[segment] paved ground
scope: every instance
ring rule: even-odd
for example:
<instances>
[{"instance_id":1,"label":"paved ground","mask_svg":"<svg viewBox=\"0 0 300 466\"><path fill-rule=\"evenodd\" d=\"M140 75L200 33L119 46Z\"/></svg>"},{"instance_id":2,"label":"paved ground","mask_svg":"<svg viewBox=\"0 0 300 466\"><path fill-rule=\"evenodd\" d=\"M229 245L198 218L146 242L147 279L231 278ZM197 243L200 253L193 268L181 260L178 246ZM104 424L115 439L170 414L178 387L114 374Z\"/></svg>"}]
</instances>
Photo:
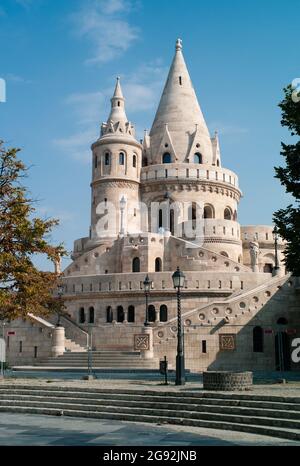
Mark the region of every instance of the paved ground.
<instances>
[{"instance_id":1,"label":"paved ground","mask_svg":"<svg viewBox=\"0 0 300 466\"><path fill-rule=\"evenodd\" d=\"M63 445L68 446L90 445L121 446L172 446L207 445L211 446L218 445L271 445L275 446L290 445L296 445L300 446L300 442L296 442L259 435L200 428L185 428L178 426L161 427L142 423L128 423L120 421L86 419L82 418L62 418L40 415L0 413L0 445L13 446L38 446L42 445L53 446Z\"/></svg>"}]
</instances>

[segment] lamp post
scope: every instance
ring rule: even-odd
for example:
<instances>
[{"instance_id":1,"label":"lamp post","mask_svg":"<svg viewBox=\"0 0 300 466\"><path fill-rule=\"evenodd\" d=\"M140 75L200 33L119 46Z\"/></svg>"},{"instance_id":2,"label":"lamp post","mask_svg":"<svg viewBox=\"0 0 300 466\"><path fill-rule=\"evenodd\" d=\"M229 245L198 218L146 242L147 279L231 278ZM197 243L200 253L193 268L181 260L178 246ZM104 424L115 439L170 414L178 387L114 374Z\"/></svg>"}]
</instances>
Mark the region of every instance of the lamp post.
<instances>
[{"instance_id":1,"label":"lamp post","mask_svg":"<svg viewBox=\"0 0 300 466\"><path fill-rule=\"evenodd\" d=\"M275 255L275 266L274 268L275 276L279 269L278 252L278 229L276 225L275 226L273 230L274 243Z\"/></svg>"},{"instance_id":2,"label":"lamp post","mask_svg":"<svg viewBox=\"0 0 300 466\"><path fill-rule=\"evenodd\" d=\"M181 307L181 289L184 285L185 279L185 275L180 270L178 266L177 269L173 274L172 277L174 287L177 291L177 344L176 367L176 374L175 385L185 385L185 373L184 350L184 337L182 324Z\"/></svg>"},{"instance_id":3,"label":"lamp post","mask_svg":"<svg viewBox=\"0 0 300 466\"><path fill-rule=\"evenodd\" d=\"M58 327L60 326L60 322L61 314L60 312L62 307L62 298L64 291L64 286L61 284L60 283L57 287L57 292L59 299L59 310L57 312L57 321L56 326Z\"/></svg>"},{"instance_id":4,"label":"lamp post","mask_svg":"<svg viewBox=\"0 0 300 466\"><path fill-rule=\"evenodd\" d=\"M126 205L126 200L124 196L125 195L123 195L120 200L120 234L123 235L125 234L124 223L124 213Z\"/></svg>"},{"instance_id":5,"label":"lamp post","mask_svg":"<svg viewBox=\"0 0 300 466\"><path fill-rule=\"evenodd\" d=\"M144 326L148 326L150 325L148 319L148 300L151 288L152 282L149 278L148 274L147 274L143 283L145 295L146 301L145 319Z\"/></svg>"}]
</instances>

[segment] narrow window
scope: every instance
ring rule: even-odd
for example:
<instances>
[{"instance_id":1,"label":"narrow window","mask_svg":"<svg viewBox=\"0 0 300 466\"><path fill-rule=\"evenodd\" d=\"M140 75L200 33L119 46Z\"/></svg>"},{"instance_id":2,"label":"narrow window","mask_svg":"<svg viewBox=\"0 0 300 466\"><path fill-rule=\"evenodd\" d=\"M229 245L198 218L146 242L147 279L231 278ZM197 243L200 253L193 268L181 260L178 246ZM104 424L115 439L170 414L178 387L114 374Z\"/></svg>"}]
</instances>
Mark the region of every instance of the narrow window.
<instances>
[{"instance_id":1,"label":"narrow window","mask_svg":"<svg viewBox=\"0 0 300 466\"><path fill-rule=\"evenodd\" d=\"M85 321L85 311L83 307L82 306L79 310L79 323L84 323Z\"/></svg>"},{"instance_id":2,"label":"narrow window","mask_svg":"<svg viewBox=\"0 0 300 466\"><path fill-rule=\"evenodd\" d=\"M263 352L263 331L262 327L258 326L255 326L253 330L253 352Z\"/></svg>"},{"instance_id":3,"label":"narrow window","mask_svg":"<svg viewBox=\"0 0 300 466\"><path fill-rule=\"evenodd\" d=\"M136 168L136 156L134 153L133 158L133 159L132 163L134 168Z\"/></svg>"},{"instance_id":4,"label":"narrow window","mask_svg":"<svg viewBox=\"0 0 300 466\"><path fill-rule=\"evenodd\" d=\"M148 308L148 321L151 322L155 322L156 318L156 311L154 306L153 305L149 305Z\"/></svg>"},{"instance_id":5,"label":"narrow window","mask_svg":"<svg viewBox=\"0 0 300 466\"><path fill-rule=\"evenodd\" d=\"M119 165L124 165L125 163L125 156L124 152L120 152L119 155Z\"/></svg>"},{"instance_id":6,"label":"narrow window","mask_svg":"<svg viewBox=\"0 0 300 466\"><path fill-rule=\"evenodd\" d=\"M124 310L122 306L118 306L117 309L117 322L119 322L119 323L123 322L125 317Z\"/></svg>"},{"instance_id":7,"label":"narrow window","mask_svg":"<svg viewBox=\"0 0 300 466\"><path fill-rule=\"evenodd\" d=\"M135 322L135 309L133 305L130 305L128 308L128 317L127 319L129 323L131 323Z\"/></svg>"},{"instance_id":8,"label":"narrow window","mask_svg":"<svg viewBox=\"0 0 300 466\"><path fill-rule=\"evenodd\" d=\"M155 272L161 272L162 270L162 262L160 258L158 256L155 260Z\"/></svg>"},{"instance_id":9,"label":"narrow window","mask_svg":"<svg viewBox=\"0 0 300 466\"><path fill-rule=\"evenodd\" d=\"M202 340L202 353L207 353L207 344L206 340Z\"/></svg>"},{"instance_id":10,"label":"narrow window","mask_svg":"<svg viewBox=\"0 0 300 466\"><path fill-rule=\"evenodd\" d=\"M107 151L107 153L105 153L105 164L106 166L110 165L110 155Z\"/></svg>"},{"instance_id":11,"label":"narrow window","mask_svg":"<svg viewBox=\"0 0 300 466\"><path fill-rule=\"evenodd\" d=\"M168 318L168 311L167 306L163 304L163 305L160 306L160 322L167 322Z\"/></svg>"},{"instance_id":12,"label":"narrow window","mask_svg":"<svg viewBox=\"0 0 300 466\"><path fill-rule=\"evenodd\" d=\"M106 309L106 319L107 323L111 323L113 320L113 314L111 306L108 306Z\"/></svg>"},{"instance_id":13,"label":"narrow window","mask_svg":"<svg viewBox=\"0 0 300 466\"><path fill-rule=\"evenodd\" d=\"M135 257L132 262L132 272L140 272L140 259L139 257Z\"/></svg>"},{"instance_id":14,"label":"narrow window","mask_svg":"<svg viewBox=\"0 0 300 466\"><path fill-rule=\"evenodd\" d=\"M37 358L38 352L38 347L36 346L34 346L34 358Z\"/></svg>"},{"instance_id":15,"label":"narrow window","mask_svg":"<svg viewBox=\"0 0 300 466\"><path fill-rule=\"evenodd\" d=\"M95 156L94 163L95 168L97 168L98 163L98 159L96 154Z\"/></svg>"},{"instance_id":16,"label":"narrow window","mask_svg":"<svg viewBox=\"0 0 300 466\"><path fill-rule=\"evenodd\" d=\"M118 106L119 108L120 106L120 102L119 100L117 104Z\"/></svg>"},{"instance_id":17,"label":"narrow window","mask_svg":"<svg viewBox=\"0 0 300 466\"><path fill-rule=\"evenodd\" d=\"M182 85L182 78L183 77L179 76L179 84Z\"/></svg>"},{"instance_id":18,"label":"narrow window","mask_svg":"<svg viewBox=\"0 0 300 466\"><path fill-rule=\"evenodd\" d=\"M93 324L94 322L94 316L95 318L94 311L94 307L90 307L89 310L89 323Z\"/></svg>"},{"instance_id":19,"label":"narrow window","mask_svg":"<svg viewBox=\"0 0 300 466\"><path fill-rule=\"evenodd\" d=\"M22 341L19 341L19 353L22 353Z\"/></svg>"}]
</instances>

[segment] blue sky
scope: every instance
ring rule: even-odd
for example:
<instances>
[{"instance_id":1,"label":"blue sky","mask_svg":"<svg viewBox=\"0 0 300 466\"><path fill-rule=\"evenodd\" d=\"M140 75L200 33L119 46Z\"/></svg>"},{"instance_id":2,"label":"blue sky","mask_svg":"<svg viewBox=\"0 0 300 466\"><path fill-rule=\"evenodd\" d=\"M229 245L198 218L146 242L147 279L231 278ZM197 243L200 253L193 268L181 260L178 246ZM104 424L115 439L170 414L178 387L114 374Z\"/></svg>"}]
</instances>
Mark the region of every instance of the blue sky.
<instances>
[{"instance_id":1,"label":"blue sky","mask_svg":"<svg viewBox=\"0 0 300 466\"><path fill-rule=\"evenodd\" d=\"M91 160L89 146L98 136L100 123L108 116L111 95L116 76L120 75L126 100L127 115L136 126L138 135L142 137L143 129L150 128L172 57L176 38L182 38L184 54L199 101L211 133L219 131L223 165L238 173L244 197L240 203L239 220L241 224L270 224L273 211L290 202L278 180L274 179L274 166L283 162L280 152L280 141L287 138L288 134L280 125L280 112L277 106L282 97L282 88L300 75L299 64L299 30L300 2L296 0L225 0L107 0L0 0L0 77L7 81L7 103L0 103L0 137L10 145L22 148L22 157L31 168L27 184L37 202L36 206L40 216L61 218L61 225L53 232L52 241L64 241L68 250L72 249L73 240L88 234L90 215L90 196Z\"/></svg>"}]
</instances>

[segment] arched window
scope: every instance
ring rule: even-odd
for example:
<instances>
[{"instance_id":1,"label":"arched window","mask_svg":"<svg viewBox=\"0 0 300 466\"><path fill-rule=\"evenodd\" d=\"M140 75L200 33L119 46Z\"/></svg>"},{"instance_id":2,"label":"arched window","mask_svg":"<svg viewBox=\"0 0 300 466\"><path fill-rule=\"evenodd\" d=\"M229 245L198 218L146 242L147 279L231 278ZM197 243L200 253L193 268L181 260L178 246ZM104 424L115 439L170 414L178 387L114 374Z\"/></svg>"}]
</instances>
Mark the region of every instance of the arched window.
<instances>
[{"instance_id":1,"label":"arched window","mask_svg":"<svg viewBox=\"0 0 300 466\"><path fill-rule=\"evenodd\" d=\"M156 313L155 306L153 305L149 305L148 308L148 321L151 322L155 322L156 318Z\"/></svg>"},{"instance_id":2,"label":"arched window","mask_svg":"<svg viewBox=\"0 0 300 466\"><path fill-rule=\"evenodd\" d=\"M94 307L90 307L89 310L89 323L93 324L94 322L95 315L94 311Z\"/></svg>"},{"instance_id":3,"label":"arched window","mask_svg":"<svg viewBox=\"0 0 300 466\"><path fill-rule=\"evenodd\" d=\"M262 327L258 326L255 326L253 330L253 352L263 352L263 341L264 333Z\"/></svg>"},{"instance_id":4,"label":"arched window","mask_svg":"<svg viewBox=\"0 0 300 466\"><path fill-rule=\"evenodd\" d=\"M158 222L158 226L160 229L163 225L163 214L162 209L159 209L158 217L159 217Z\"/></svg>"},{"instance_id":5,"label":"arched window","mask_svg":"<svg viewBox=\"0 0 300 466\"><path fill-rule=\"evenodd\" d=\"M224 251L221 251L220 254L226 257L229 257L228 253Z\"/></svg>"},{"instance_id":6,"label":"arched window","mask_svg":"<svg viewBox=\"0 0 300 466\"><path fill-rule=\"evenodd\" d=\"M124 310L122 306L118 306L117 309L117 322L123 322L125 317L124 312Z\"/></svg>"},{"instance_id":7,"label":"arched window","mask_svg":"<svg viewBox=\"0 0 300 466\"><path fill-rule=\"evenodd\" d=\"M135 309L133 305L130 305L128 308L128 314L127 321L131 323L135 321Z\"/></svg>"},{"instance_id":8,"label":"arched window","mask_svg":"<svg viewBox=\"0 0 300 466\"><path fill-rule=\"evenodd\" d=\"M233 214L233 220L236 221L237 221L237 211L235 210Z\"/></svg>"},{"instance_id":9,"label":"arched window","mask_svg":"<svg viewBox=\"0 0 300 466\"><path fill-rule=\"evenodd\" d=\"M106 309L106 319L107 323L111 323L113 320L113 312L111 306L108 306Z\"/></svg>"},{"instance_id":10,"label":"arched window","mask_svg":"<svg viewBox=\"0 0 300 466\"><path fill-rule=\"evenodd\" d=\"M119 165L124 165L125 163L125 154L124 152L120 152L119 155Z\"/></svg>"},{"instance_id":11,"label":"arched window","mask_svg":"<svg viewBox=\"0 0 300 466\"><path fill-rule=\"evenodd\" d=\"M140 259L139 257L135 257L132 262L132 272L140 272Z\"/></svg>"},{"instance_id":12,"label":"arched window","mask_svg":"<svg viewBox=\"0 0 300 466\"><path fill-rule=\"evenodd\" d=\"M94 163L94 167L97 168L98 162L98 158L96 154L95 156Z\"/></svg>"},{"instance_id":13,"label":"arched window","mask_svg":"<svg viewBox=\"0 0 300 466\"><path fill-rule=\"evenodd\" d=\"M198 164L202 164L202 155L198 152L194 154L194 163Z\"/></svg>"},{"instance_id":14,"label":"arched window","mask_svg":"<svg viewBox=\"0 0 300 466\"><path fill-rule=\"evenodd\" d=\"M232 218L232 212L230 208L226 207L224 211L224 219L229 220L233 219Z\"/></svg>"},{"instance_id":15,"label":"arched window","mask_svg":"<svg viewBox=\"0 0 300 466\"><path fill-rule=\"evenodd\" d=\"M155 260L155 272L159 272L162 271L162 263L161 258L157 257Z\"/></svg>"},{"instance_id":16,"label":"arched window","mask_svg":"<svg viewBox=\"0 0 300 466\"><path fill-rule=\"evenodd\" d=\"M287 325L288 323L287 319L283 317L281 317L277 320L277 324L280 325Z\"/></svg>"},{"instance_id":17,"label":"arched window","mask_svg":"<svg viewBox=\"0 0 300 466\"><path fill-rule=\"evenodd\" d=\"M136 168L137 159L135 153L133 156L132 163L133 167Z\"/></svg>"},{"instance_id":18,"label":"arched window","mask_svg":"<svg viewBox=\"0 0 300 466\"><path fill-rule=\"evenodd\" d=\"M110 155L107 151L105 154L105 164L106 166L110 165Z\"/></svg>"},{"instance_id":19,"label":"arched window","mask_svg":"<svg viewBox=\"0 0 300 466\"><path fill-rule=\"evenodd\" d=\"M263 268L263 272L266 273L272 273L273 269L273 264L269 263L265 263Z\"/></svg>"},{"instance_id":20,"label":"arched window","mask_svg":"<svg viewBox=\"0 0 300 466\"><path fill-rule=\"evenodd\" d=\"M208 205L206 205L205 207L204 205L203 216L204 219L209 218L214 218L214 212L212 206Z\"/></svg>"},{"instance_id":21,"label":"arched window","mask_svg":"<svg viewBox=\"0 0 300 466\"><path fill-rule=\"evenodd\" d=\"M120 102L119 100L117 104L118 106L119 108L120 106Z\"/></svg>"},{"instance_id":22,"label":"arched window","mask_svg":"<svg viewBox=\"0 0 300 466\"><path fill-rule=\"evenodd\" d=\"M220 161L218 159L217 161L217 165L219 168L220 164Z\"/></svg>"},{"instance_id":23,"label":"arched window","mask_svg":"<svg viewBox=\"0 0 300 466\"><path fill-rule=\"evenodd\" d=\"M79 323L84 323L85 321L85 311L83 307L82 306L79 310Z\"/></svg>"},{"instance_id":24,"label":"arched window","mask_svg":"<svg viewBox=\"0 0 300 466\"><path fill-rule=\"evenodd\" d=\"M173 236L174 234L174 228L175 230L174 223L174 209L172 208L171 207L169 216L170 222L170 231Z\"/></svg>"},{"instance_id":25,"label":"arched window","mask_svg":"<svg viewBox=\"0 0 300 466\"><path fill-rule=\"evenodd\" d=\"M171 163L171 154L167 152L163 154L162 161L164 163Z\"/></svg>"},{"instance_id":26,"label":"arched window","mask_svg":"<svg viewBox=\"0 0 300 466\"><path fill-rule=\"evenodd\" d=\"M160 321L162 322L166 322L168 319L168 311L167 306L163 304L163 305L160 306Z\"/></svg>"}]
</instances>

